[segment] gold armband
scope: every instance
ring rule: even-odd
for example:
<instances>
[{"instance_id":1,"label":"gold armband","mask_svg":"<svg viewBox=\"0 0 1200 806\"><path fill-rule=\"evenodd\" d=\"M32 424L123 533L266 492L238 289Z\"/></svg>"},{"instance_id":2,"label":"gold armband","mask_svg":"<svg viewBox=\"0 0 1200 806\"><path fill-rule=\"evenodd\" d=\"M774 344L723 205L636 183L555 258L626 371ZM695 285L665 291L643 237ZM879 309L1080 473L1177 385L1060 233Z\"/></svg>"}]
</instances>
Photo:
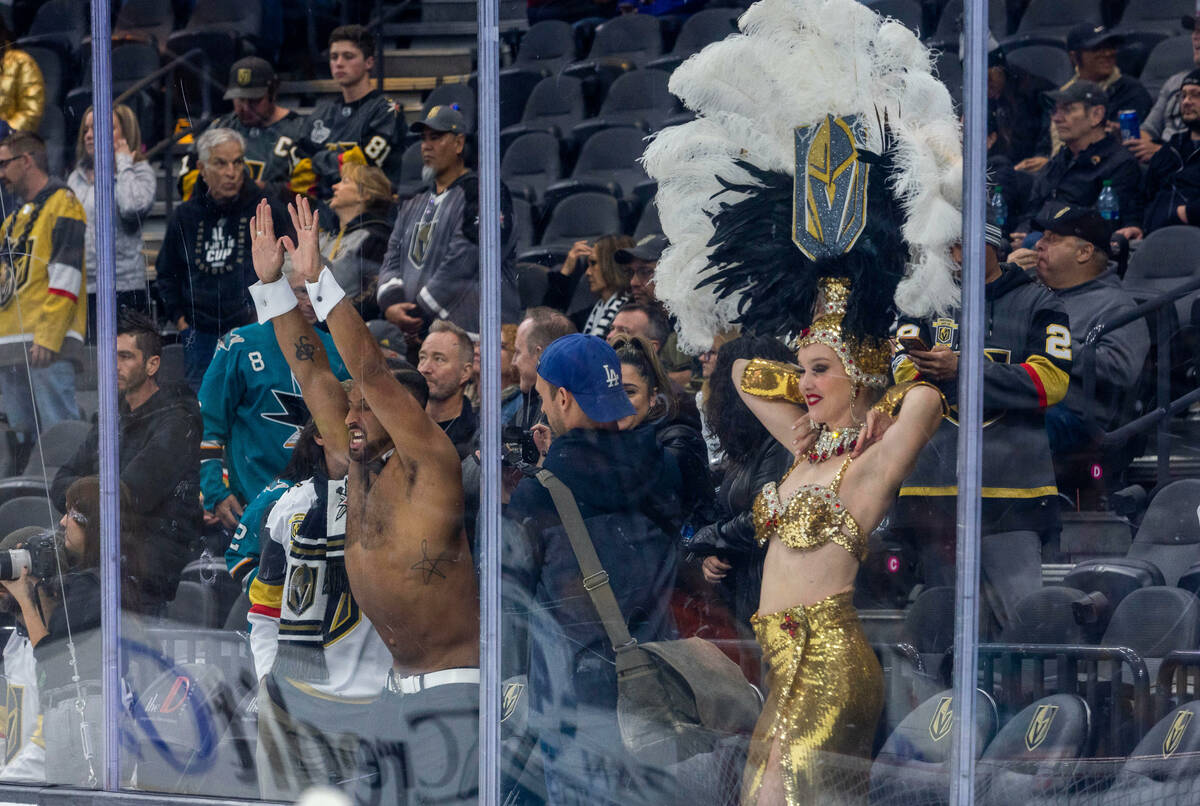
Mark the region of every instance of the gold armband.
<instances>
[{"instance_id":1,"label":"gold armband","mask_svg":"<svg viewBox=\"0 0 1200 806\"><path fill-rule=\"evenodd\" d=\"M919 386L926 386L937 392L941 400L942 406L942 415L949 414L950 408L944 395L938 387L926 381L907 381L889 387L880 399L872 408L890 417L894 418L898 413L902 405L905 395L913 389Z\"/></svg>"},{"instance_id":2,"label":"gold armband","mask_svg":"<svg viewBox=\"0 0 1200 806\"><path fill-rule=\"evenodd\" d=\"M800 390L800 378L796 368L784 363L755 357L748 364L743 373L740 386L742 391L755 396L771 400L783 400L803 405L805 400Z\"/></svg>"}]
</instances>

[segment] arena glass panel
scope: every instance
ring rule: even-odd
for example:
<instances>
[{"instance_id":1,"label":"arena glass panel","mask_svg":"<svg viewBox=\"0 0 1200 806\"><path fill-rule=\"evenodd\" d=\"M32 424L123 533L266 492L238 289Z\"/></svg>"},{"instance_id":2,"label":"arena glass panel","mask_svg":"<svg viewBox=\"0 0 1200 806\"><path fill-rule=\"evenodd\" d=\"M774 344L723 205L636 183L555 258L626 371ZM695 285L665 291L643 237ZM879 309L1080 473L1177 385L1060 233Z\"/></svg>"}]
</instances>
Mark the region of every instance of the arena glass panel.
<instances>
[{"instance_id":1,"label":"arena glass panel","mask_svg":"<svg viewBox=\"0 0 1200 806\"><path fill-rule=\"evenodd\" d=\"M899 412L879 444L856 429L883 392L899 345L893 314L881 311L852 352L842 353L838 319L813 320L818 282L787 284L780 264L800 273L847 244L820 240L820 200L856 198L829 181L811 145L840 142L836 163L853 171L851 154L861 157L899 96L877 97L868 114L835 125L820 103L853 94L848 86L811 87L804 59L828 59L826 77L854 74L831 66L875 40L917 41L850 4L763 4L655 17L655 9L573 24L583 40L567 40L565 63L516 104L520 67L554 55L548 42L559 25L538 14L501 86L500 103L525 112L500 132L501 175L516 218L516 275L523 314L515 329L505 320L513 414L504 418L501 799L524 803L873 803L949 802L955 708L947 655L954 643L957 602L953 496L947 514L950 544L936 580L923 577L924 514L901 523L897 494L940 417L942 397L925 385L889 399ZM922 104L900 103L931 161L955 187L960 180L959 85L942 89L924 75L906 89L929 91ZM949 287L957 282L948 253L960 241L957 203L931 188L922 203L938 211L946 231L913 245ZM805 30L795 63L751 34L683 59L725 35L740 16L742 31ZM914 774L888 774L897 746L918 746L923 732L929 758ZM840 209L872 239L871 214L849 203ZM938 447L953 473L958 442L956 428ZM943 55L936 64L944 82L963 68ZM875 280L867 271L853 276L852 300ZM814 189L793 228L793 198ZM929 699L936 698L919 731L908 726ZM807 409L833 428L810 434ZM845 510L871 526L860 538ZM954 18L946 38L956 44L961 24Z\"/></svg>"}]
</instances>

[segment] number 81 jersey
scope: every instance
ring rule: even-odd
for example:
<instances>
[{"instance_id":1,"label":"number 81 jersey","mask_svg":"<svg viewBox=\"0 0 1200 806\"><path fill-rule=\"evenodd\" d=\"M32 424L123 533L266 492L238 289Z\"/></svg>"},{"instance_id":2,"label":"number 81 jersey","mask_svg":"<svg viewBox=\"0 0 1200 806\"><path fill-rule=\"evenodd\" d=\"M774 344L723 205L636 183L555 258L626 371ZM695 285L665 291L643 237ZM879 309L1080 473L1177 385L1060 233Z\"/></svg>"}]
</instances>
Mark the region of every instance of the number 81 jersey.
<instances>
[{"instance_id":1,"label":"number 81 jersey","mask_svg":"<svg viewBox=\"0 0 1200 806\"><path fill-rule=\"evenodd\" d=\"M405 135L405 119L402 109L378 90L372 90L358 101L346 102L339 96L321 101L304 121L292 153L292 191L315 194L319 199L328 199L340 177L339 155L357 147L368 164L381 168L393 182L398 180Z\"/></svg>"}]
</instances>

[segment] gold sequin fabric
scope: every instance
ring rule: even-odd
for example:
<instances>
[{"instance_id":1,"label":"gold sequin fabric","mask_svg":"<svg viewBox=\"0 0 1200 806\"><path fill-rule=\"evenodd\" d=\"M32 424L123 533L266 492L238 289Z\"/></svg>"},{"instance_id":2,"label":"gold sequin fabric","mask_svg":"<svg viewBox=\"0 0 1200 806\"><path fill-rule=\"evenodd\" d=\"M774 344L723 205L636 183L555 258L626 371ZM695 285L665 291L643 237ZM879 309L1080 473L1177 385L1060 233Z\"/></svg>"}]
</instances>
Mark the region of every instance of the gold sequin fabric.
<instances>
[{"instance_id":1,"label":"gold sequin fabric","mask_svg":"<svg viewBox=\"0 0 1200 806\"><path fill-rule=\"evenodd\" d=\"M769 668L767 675L768 696L754 733L742 786L742 806L757 805L774 744L778 742L778 762L787 806L865 802L867 790L867 764L883 702L883 674L877 659L866 639L852 603L852 592L845 592L808 606L799 606L763 616L757 614L750 619Z\"/></svg>"},{"instance_id":2,"label":"gold sequin fabric","mask_svg":"<svg viewBox=\"0 0 1200 806\"><path fill-rule=\"evenodd\" d=\"M753 358L744 369L741 381L741 389L746 393L769 400L782 400L803 405L804 399L799 387L800 379L799 372L796 367L780 362L759 358Z\"/></svg>"},{"instance_id":3,"label":"gold sequin fabric","mask_svg":"<svg viewBox=\"0 0 1200 806\"><path fill-rule=\"evenodd\" d=\"M852 459L846 459L830 486L808 484L800 486L785 506L781 506L777 484L767 483L754 500L752 515L758 542L763 546L773 538L778 538L784 545L797 550L812 550L831 542L839 545L861 562L865 560L867 553L867 538L838 495L842 478Z\"/></svg>"}]
</instances>

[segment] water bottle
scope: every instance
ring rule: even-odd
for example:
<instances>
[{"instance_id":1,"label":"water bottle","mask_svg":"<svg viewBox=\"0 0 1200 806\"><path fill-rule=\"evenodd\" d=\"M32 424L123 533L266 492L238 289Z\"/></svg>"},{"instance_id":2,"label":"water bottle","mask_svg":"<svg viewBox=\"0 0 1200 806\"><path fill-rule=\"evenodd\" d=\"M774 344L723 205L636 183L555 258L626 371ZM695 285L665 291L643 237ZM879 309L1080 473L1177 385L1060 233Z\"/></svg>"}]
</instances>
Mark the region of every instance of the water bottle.
<instances>
[{"instance_id":1,"label":"water bottle","mask_svg":"<svg viewBox=\"0 0 1200 806\"><path fill-rule=\"evenodd\" d=\"M1003 195L1003 189L997 185L992 192L988 200L988 219L990 223L996 226L1003 232L1007 232L1007 205Z\"/></svg>"},{"instance_id":2,"label":"water bottle","mask_svg":"<svg viewBox=\"0 0 1200 806\"><path fill-rule=\"evenodd\" d=\"M1120 215L1118 199L1112 185L1112 180L1104 180L1103 185L1096 204L1097 209L1101 216L1107 221L1115 223L1119 220Z\"/></svg>"}]
</instances>

